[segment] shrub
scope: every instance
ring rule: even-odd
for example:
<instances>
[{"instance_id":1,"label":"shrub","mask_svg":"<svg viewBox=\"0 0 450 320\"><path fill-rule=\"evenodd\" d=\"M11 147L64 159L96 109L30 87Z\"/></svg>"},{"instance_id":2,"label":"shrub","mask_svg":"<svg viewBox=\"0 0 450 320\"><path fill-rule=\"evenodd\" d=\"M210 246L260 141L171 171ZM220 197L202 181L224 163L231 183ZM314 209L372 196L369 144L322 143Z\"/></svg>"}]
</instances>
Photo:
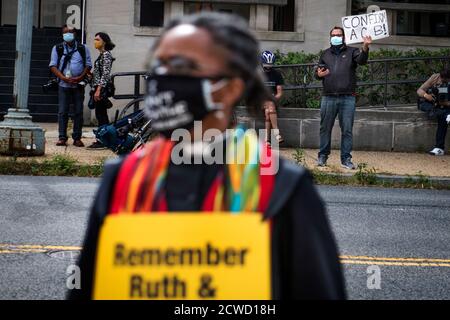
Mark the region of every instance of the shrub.
<instances>
[{"instance_id":1,"label":"shrub","mask_svg":"<svg viewBox=\"0 0 450 320\"><path fill-rule=\"evenodd\" d=\"M450 57L450 47L434 51L421 49L406 51L391 49L380 49L369 53L370 64L358 67L357 72L358 79L362 82L381 82L380 84L362 85L357 86L357 106L383 105L386 97L387 104L415 104L417 99L416 90L432 73L436 73L448 65ZM314 54L303 52L293 52L285 54L278 51L276 65L289 65L302 64L301 66L283 67L279 69L284 76L287 89L281 102L281 106L288 107L319 108L320 104L321 88L317 88L322 85L320 80L316 79L314 73L314 64L318 62L321 52ZM441 60L430 60L426 59L415 61L406 60L391 62L380 62L372 60L395 58L424 58L427 57L449 57L449 59ZM403 80L416 80L417 83L396 84L385 87L382 83L385 78L385 66L387 66L388 81ZM306 90L300 87L307 85L314 87ZM297 86L292 91L288 88L293 86Z\"/></svg>"}]
</instances>

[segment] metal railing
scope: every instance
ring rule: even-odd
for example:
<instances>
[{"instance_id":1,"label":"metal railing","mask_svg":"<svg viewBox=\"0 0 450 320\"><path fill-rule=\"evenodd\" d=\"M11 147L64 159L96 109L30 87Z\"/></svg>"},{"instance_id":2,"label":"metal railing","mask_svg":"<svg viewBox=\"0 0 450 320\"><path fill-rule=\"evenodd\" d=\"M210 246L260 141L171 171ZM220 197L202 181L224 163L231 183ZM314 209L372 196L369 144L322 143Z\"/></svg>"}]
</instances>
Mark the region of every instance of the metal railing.
<instances>
[{"instance_id":1,"label":"metal railing","mask_svg":"<svg viewBox=\"0 0 450 320\"><path fill-rule=\"evenodd\" d=\"M406 58L396 58L369 60L367 65L357 67L357 77L361 80L357 82L357 106L370 106L381 105L385 107L396 105L415 103L417 99L416 92L417 88L433 74L449 66L450 57L418 57ZM282 106L307 108L317 108L320 102L321 91L323 87L321 81L315 77L317 63L307 63L305 64L281 65L274 67L282 73L285 81L284 89L286 94L281 103ZM121 99L134 100L143 98L141 80L148 74L145 70L138 72L120 72L112 75L113 82L118 78L133 77L134 85L133 93L115 95L113 99ZM140 102L136 102L136 109Z\"/></svg>"},{"instance_id":2,"label":"metal railing","mask_svg":"<svg viewBox=\"0 0 450 320\"><path fill-rule=\"evenodd\" d=\"M369 60L367 65L357 67L357 97L359 106L374 105L382 105L385 107L392 105L415 103L417 99L416 92L417 88L433 74L439 72L445 67L449 67L450 57L414 57L410 58L396 58ZM313 63L286 65L275 66L282 73L285 80L284 91L291 92L290 96L286 98L282 101L282 105L294 107L314 107L310 100L316 101L316 107L320 99L320 95L323 87L321 81L315 77L315 72L317 64Z\"/></svg>"},{"instance_id":3,"label":"metal railing","mask_svg":"<svg viewBox=\"0 0 450 320\"><path fill-rule=\"evenodd\" d=\"M146 75L149 73L145 71L138 71L136 72L120 72L112 74L111 80L116 87L115 95L113 97L114 99L119 100L131 100L131 102L127 104L126 109L131 105L133 106L133 111L137 111L139 108L139 103L143 100L144 94L141 85L142 79L145 79ZM118 78L129 78L132 77L133 81L133 92L124 94L118 93L120 90L116 80Z\"/></svg>"}]
</instances>

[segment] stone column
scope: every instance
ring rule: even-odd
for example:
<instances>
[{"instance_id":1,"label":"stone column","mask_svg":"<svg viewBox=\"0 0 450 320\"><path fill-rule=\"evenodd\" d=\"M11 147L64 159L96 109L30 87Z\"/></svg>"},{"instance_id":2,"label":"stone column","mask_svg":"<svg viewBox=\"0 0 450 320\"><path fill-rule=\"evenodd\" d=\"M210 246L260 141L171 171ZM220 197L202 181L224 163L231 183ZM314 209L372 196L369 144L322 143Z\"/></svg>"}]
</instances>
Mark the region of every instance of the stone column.
<instances>
[{"instance_id":1,"label":"stone column","mask_svg":"<svg viewBox=\"0 0 450 320\"><path fill-rule=\"evenodd\" d=\"M18 9L16 39L16 49L15 72L13 99L13 106L9 109L4 121L0 123L0 154L9 155L26 156L43 155L45 151L45 142L44 131L37 125L33 123L28 108L28 100L30 71L34 4L34 0L18 0Z\"/></svg>"}]
</instances>

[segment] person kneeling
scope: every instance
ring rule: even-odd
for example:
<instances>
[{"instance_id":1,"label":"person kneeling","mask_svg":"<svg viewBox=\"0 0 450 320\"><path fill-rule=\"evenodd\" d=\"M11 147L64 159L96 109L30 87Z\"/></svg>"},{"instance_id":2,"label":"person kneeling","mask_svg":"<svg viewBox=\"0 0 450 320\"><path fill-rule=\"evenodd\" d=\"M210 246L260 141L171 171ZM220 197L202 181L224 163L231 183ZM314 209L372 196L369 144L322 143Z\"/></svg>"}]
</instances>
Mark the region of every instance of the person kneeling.
<instances>
[{"instance_id":1,"label":"person kneeling","mask_svg":"<svg viewBox=\"0 0 450 320\"><path fill-rule=\"evenodd\" d=\"M437 132L436 133L436 143L433 149L428 153L437 156L444 156L445 142L448 126L450 123L450 99L449 95L450 69L445 69L438 73L434 74L416 91L420 99L418 103L419 109L429 113L430 118L436 118L438 122Z\"/></svg>"}]
</instances>

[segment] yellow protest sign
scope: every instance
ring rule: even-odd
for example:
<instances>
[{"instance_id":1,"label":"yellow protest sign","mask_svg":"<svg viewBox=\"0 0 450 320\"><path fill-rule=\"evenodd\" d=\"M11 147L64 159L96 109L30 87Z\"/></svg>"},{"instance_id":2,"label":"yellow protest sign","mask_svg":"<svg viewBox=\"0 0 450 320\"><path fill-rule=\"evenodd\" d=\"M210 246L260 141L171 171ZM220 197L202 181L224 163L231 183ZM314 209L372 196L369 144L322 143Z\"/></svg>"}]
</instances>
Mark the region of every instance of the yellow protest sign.
<instances>
[{"instance_id":1,"label":"yellow protest sign","mask_svg":"<svg viewBox=\"0 0 450 320\"><path fill-rule=\"evenodd\" d=\"M188 213L172 213L170 214L124 214L107 216L101 229L96 262L96 270L94 284L94 299L255 299L271 299L270 243L269 223L262 221L261 215L253 213L234 215L228 213L208 214Z\"/></svg>"}]
</instances>

